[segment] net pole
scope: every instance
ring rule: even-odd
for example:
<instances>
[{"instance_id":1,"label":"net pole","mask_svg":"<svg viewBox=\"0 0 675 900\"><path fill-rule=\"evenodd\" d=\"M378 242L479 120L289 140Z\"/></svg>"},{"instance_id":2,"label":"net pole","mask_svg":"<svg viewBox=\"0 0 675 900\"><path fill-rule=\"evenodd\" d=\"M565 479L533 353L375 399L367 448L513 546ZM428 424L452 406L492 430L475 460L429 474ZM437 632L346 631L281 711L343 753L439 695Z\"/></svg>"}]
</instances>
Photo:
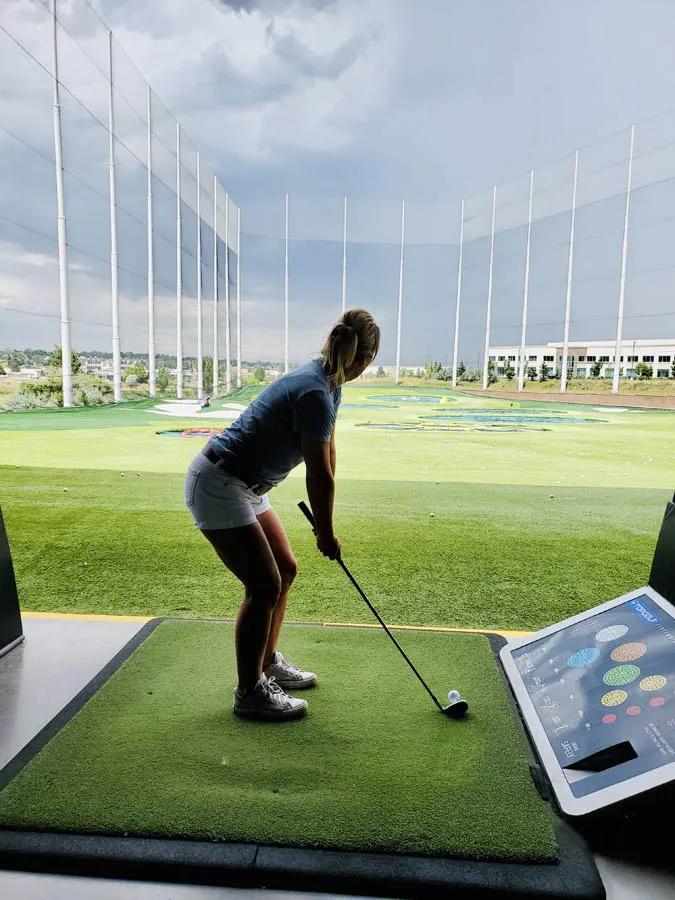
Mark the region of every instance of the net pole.
<instances>
[{"instance_id":1,"label":"net pole","mask_svg":"<svg viewBox=\"0 0 675 900\"><path fill-rule=\"evenodd\" d=\"M197 151L197 386L198 398L202 399L204 395L203 364L203 332L202 309L202 247L201 230L202 226L201 213L201 170L200 153Z\"/></svg>"},{"instance_id":2,"label":"net pole","mask_svg":"<svg viewBox=\"0 0 675 900\"><path fill-rule=\"evenodd\" d=\"M464 200L462 200L460 207L460 232L457 282L454 343L453 352L453 363L452 386L456 388L457 380L458 358L459 329L462 281L463 254L464 232Z\"/></svg>"},{"instance_id":3,"label":"net pole","mask_svg":"<svg viewBox=\"0 0 675 900\"><path fill-rule=\"evenodd\" d=\"M612 393L618 395L620 386L620 373L621 351L624 311L629 227L630 205L632 182L632 169L634 146L635 124L631 128L628 162L627 184L623 236L621 269L616 344L615 348Z\"/></svg>"},{"instance_id":4,"label":"net pole","mask_svg":"<svg viewBox=\"0 0 675 900\"><path fill-rule=\"evenodd\" d=\"M493 186L492 211L491 229L488 290L486 320L486 328L484 354L483 377L483 390L487 390L488 384L490 335L493 280L495 234L496 210L497 186Z\"/></svg>"},{"instance_id":5,"label":"net pole","mask_svg":"<svg viewBox=\"0 0 675 900\"><path fill-rule=\"evenodd\" d=\"M344 314L346 310L347 282L347 198L345 195L344 200L343 227L343 250L342 273L342 313Z\"/></svg>"},{"instance_id":6,"label":"net pole","mask_svg":"<svg viewBox=\"0 0 675 900\"><path fill-rule=\"evenodd\" d=\"M214 237L213 244L213 298L214 302L213 319L213 393L214 399L218 397L219 382L218 329L218 266L217 205L217 180L214 174L213 181L213 233Z\"/></svg>"},{"instance_id":7,"label":"net pole","mask_svg":"<svg viewBox=\"0 0 675 900\"><path fill-rule=\"evenodd\" d=\"M285 259L284 282L284 372L288 374L289 368L289 334L288 332L289 312L288 308L289 304L289 196L286 192L285 199Z\"/></svg>"},{"instance_id":8,"label":"net pole","mask_svg":"<svg viewBox=\"0 0 675 900\"><path fill-rule=\"evenodd\" d=\"M182 313L183 290L182 281L182 222L181 199L181 152L180 125L176 122L176 309L177 371L177 399L183 399L183 352Z\"/></svg>"},{"instance_id":9,"label":"net pole","mask_svg":"<svg viewBox=\"0 0 675 900\"><path fill-rule=\"evenodd\" d=\"M55 152L55 168L57 203L57 225L60 307L60 325L62 360L63 407L70 407L74 405L73 395L71 341L71 327L68 274L67 229L64 182L62 127L60 96L58 40L57 0L53 0L52 13L53 20L52 41L53 69L53 128Z\"/></svg>"},{"instance_id":10,"label":"net pole","mask_svg":"<svg viewBox=\"0 0 675 900\"><path fill-rule=\"evenodd\" d=\"M110 262L111 284L112 340L113 366L113 395L115 402L120 402L122 398L121 387L121 348L119 310L119 267L117 221L116 177L115 158L115 135L113 63L113 38L112 31L108 29L108 120L109 142L109 185L110 229Z\"/></svg>"},{"instance_id":11,"label":"net pole","mask_svg":"<svg viewBox=\"0 0 675 900\"><path fill-rule=\"evenodd\" d=\"M237 280L236 298L237 318L237 386L239 389L242 385L242 371L241 348L242 339L241 318L241 257L240 250L241 228L241 210L237 206L237 272L236 276Z\"/></svg>"},{"instance_id":12,"label":"net pole","mask_svg":"<svg viewBox=\"0 0 675 900\"><path fill-rule=\"evenodd\" d=\"M562 368L560 374L560 393L566 392L568 369L569 340L573 269L575 226L579 159L580 151L576 150L575 155L574 174L570 229L570 235L566 292L565 319L562 358Z\"/></svg>"},{"instance_id":13,"label":"net pole","mask_svg":"<svg viewBox=\"0 0 675 900\"><path fill-rule=\"evenodd\" d=\"M523 305L519 369L518 374L518 392L523 391L526 365L525 355L529 291L530 271L531 238L534 182L535 171L531 169L528 210L528 222L526 248Z\"/></svg>"},{"instance_id":14,"label":"net pole","mask_svg":"<svg viewBox=\"0 0 675 900\"><path fill-rule=\"evenodd\" d=\"M229 258L229 194L226 193L225 198L225 313L226 323L225 327L226 333L225 339L226 343L226 395L232 392L231 372L231 330L230 321Z\"/></svg>"},{"instance_id":15,"label":"net pole","mask_svg":"<svg viewBox=\"0 0 675 900\"><path fill-rule=\"evenodd\" d=\"M400 384L400 363L401 345L402 323L403 282L404 274L404 254L405 232L405 201L402 201L401 212L401 237L400 254L399 277L398 302L397 335L395 378L395 384Z\"/></svg>"},{"instance_id":16,"label":"net pole","mask_svg":"<svg viewBox=\"0 0 675 900\"><path fill-rule=\"evenodd\" d=\"M152 169L152 90L148 84L147 93L147 277L149 345L148 350L149 390L151 397L156 397L157 393L156 378L156 360L154 308L155 304L154 287L154 245L153 222Z\"/></svg>"}]
</instances>

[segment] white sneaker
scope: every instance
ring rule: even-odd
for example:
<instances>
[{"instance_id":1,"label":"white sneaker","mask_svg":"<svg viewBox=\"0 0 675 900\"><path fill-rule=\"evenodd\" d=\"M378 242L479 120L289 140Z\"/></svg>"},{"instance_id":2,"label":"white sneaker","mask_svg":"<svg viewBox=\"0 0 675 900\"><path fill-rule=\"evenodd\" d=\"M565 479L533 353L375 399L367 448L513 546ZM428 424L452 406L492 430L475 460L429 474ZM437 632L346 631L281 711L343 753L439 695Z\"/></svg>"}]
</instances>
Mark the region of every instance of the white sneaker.
<instances>
[{"instance_id":1,"label":"white sneaker","mask_svg":"<svg viewBox=\"0 0 675 900\"><path fill-rule=\"evenodd\" d=\"M284 720L298 717L304 714L308 706L307 701L288 696L276 682L274 678L267 678L265 673L252 690L245 695L240 694L239 688L235 688L233 712L241 717L279 720Z\"/></svg>"},{"instance_id":2,"label":"white sneaker","mask_svg":"<svg viewBox=\"0 0 675 900\"><path fill-rule=\"evenodd\" d=\"M301 670L285 659L279 651L276 651L274 661L264 669L264 673L268 678L273 677L282 688L300 689L316 685L317 678L316 674L311 672Z\"/></svg>"}]
</instances>

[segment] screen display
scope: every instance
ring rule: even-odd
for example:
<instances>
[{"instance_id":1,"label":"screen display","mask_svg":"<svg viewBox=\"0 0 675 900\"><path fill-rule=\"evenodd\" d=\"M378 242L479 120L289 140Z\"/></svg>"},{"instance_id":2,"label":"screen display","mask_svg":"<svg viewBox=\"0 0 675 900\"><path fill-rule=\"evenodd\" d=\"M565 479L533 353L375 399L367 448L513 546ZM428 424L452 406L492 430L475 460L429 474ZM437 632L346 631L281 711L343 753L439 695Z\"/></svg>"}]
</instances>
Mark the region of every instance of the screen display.
<instances>
[{"instance_id":1,"label":"screen display","mask_svg":"<svg viewBox=\"0 0 675 900\"><path fill-rule=\"evenodd\" d=\"M675 619L644 595L592 616L513 651L512 657L574 797L581 797L675 761Z\"/></svg>"}]
</instances>

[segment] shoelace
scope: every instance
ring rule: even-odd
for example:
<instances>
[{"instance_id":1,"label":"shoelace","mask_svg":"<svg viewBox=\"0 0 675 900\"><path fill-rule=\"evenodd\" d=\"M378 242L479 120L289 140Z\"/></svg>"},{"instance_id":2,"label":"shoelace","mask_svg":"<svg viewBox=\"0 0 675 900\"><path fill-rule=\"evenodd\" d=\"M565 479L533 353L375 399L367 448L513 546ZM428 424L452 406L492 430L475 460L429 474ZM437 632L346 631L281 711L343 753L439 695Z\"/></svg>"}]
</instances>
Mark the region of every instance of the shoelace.
<instances>
[{"instance_id":1,"label":"shoelace","mask_svg":"<svg viewBox=\"0 0 675 900\"><path fill-rule=\"evenodd\" d=\"M300 675L302 671L298 667L293 665L280 654L280 661L276 665L283 670L289 674Z\"/></svg>"},{"instance_id":2,"label":"shoelace","mask_svg":"<svg viewBox=\"0 0 675 900\"><path fill-rule=\"evenodd\" d=\"M278 704L285 703L287 698L287 696L281 687L277 683L275 677L272 676L267 679L266 685L264 687L264 691L267 695L270 702Z\"/></svg>"}]
</instances>

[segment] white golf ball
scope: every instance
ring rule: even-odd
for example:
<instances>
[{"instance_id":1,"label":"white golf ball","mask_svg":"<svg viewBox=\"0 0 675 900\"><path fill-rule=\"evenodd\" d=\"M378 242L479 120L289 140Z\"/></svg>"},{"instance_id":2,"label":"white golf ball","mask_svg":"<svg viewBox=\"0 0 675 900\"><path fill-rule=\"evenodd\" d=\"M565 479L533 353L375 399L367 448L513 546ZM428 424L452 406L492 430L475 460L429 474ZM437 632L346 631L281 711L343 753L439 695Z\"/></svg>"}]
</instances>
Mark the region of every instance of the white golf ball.
<instances>
[{"instance_id":1,"label":"white golf ball","mask_svg":"<svg viewBox=\"0 0 675 900\"><path fill-rule=\"evenodd\" d=\"M461 699L460 693L456 690L450 690L448 693L448 701L451 703L455 703Z\"/></svg>"}]
</instances>

